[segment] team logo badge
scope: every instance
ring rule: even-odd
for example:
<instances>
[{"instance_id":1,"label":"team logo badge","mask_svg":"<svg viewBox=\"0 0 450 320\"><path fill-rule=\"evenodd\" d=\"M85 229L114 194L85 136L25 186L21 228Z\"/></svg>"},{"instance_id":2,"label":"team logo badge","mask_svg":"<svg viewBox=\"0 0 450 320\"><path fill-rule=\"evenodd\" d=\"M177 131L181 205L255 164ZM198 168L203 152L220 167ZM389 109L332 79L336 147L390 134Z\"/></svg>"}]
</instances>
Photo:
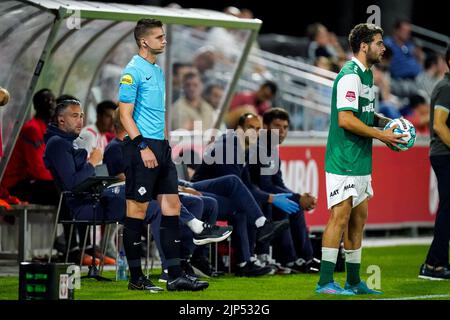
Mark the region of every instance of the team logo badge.
<instances>
[{"instance_id":1,"label":"team logo badge","mask_svg":"<svg viewBox=\"0 0 450 320\"><path fill-rule=\"evenodd\" d=\"M139 194L142 196L147 192L145 187L140 187L138 190Z\"/></svg>"},{"instance_id":2,"label":"team logo badge","mask_svg":"<svg viewBox=\"0 0 450 320\"><path fill-rule=\"evenodd\" d=\"M354 91L347 91L345 98L349 101L352 102L356 100L356 95Z\"/></svg>"}]
</instances>

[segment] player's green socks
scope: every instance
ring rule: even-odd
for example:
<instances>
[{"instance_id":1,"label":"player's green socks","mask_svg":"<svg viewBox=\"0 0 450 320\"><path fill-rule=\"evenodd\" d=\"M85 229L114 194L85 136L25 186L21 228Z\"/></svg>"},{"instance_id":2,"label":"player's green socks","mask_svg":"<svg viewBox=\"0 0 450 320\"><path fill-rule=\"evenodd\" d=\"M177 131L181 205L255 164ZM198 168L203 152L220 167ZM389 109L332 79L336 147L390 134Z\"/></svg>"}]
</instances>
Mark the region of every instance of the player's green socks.
<instances>
[{"instance_id":1,"label":"player's green socks","mask_svg":"<svg viewBox=\"0 0 450 320\"><path fill-rule=\"evenodd\" d=\"M354 250L344 250L345 254L346 265L347 277L347 283L351 285L355 285L359 283L361 281L360 276L361 254L361 248Z\"/></svg>"},{"instance_id":2,"label":"player's green socks","mask_svg":"<svg viewBox=\"0 0 450 320\"><path fill-rule=\"evenodd\" d=\"M322 254L320 270L320 279L318 285L322 286L328 283L333 282L333 274L335 269L336 261L337 261L338 249L336 248L332 248L322 247Z\"/></svg>"}]
</instances>

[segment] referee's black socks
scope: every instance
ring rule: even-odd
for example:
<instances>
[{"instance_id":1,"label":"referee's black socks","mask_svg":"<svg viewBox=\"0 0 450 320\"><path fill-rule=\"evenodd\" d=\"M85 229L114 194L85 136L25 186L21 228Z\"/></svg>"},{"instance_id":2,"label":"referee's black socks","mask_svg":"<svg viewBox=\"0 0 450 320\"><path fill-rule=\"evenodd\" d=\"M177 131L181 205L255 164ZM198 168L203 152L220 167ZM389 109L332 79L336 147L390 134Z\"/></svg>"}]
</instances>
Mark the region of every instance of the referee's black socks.
<instances>
[{"instance_id":1,"label":"referee's black socks","mask_svg":"<svg viewBox=\"0 0 450 320\"><path fill-rule=\"evenodd\" d=\"M139 278L143 274L141 266L141 237L142 229L144 222L143 220L134 218L126 217L125 219L123 235L123 243L128 264L130 272L130 277L132 282L136 282Z\"/></svg>"},{"instance_id":2,"label":"referee's black socks","mask_svg":"<svg viewBox=\"0 0 450 320\"><path fill-rule=\"evenodd\" d=\"M181 236L179 224L179 216L168 216L162 215L161 220L160 228L160 232L161 246L165 257L167 262L168 272L169 278L174 279L180 277L182 274L182 270L180 266L180 258L181 250L180 248Z\"/></svg>"}]
</instances>

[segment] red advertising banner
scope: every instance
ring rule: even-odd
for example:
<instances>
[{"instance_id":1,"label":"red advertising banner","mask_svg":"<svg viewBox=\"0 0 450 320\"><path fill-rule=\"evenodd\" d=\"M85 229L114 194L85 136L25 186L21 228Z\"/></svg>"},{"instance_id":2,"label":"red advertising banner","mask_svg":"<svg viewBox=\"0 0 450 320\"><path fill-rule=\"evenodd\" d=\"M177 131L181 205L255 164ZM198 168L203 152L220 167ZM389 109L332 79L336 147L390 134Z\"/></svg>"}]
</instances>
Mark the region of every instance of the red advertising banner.
<instances>
[{"instance_id":1,"label":"red advertising banner","mask_svg":"<svg viewBox=\"0 0 450 320\"><path fill-rule=\"evenodd\" d=\"M373 150L373 163L372 184L375 196L369 202L368 228L407 226L428 226L433 224L438 203L436 181L430 165L428 156L429 146L416 146L405 152L394 152L383 145L374 145ZM280 151L282 162L281 168L285 182L293 190L299 193L310 192L318 197L318 205L316 209L306 214L307 224L314 229L319 229L325 225L328 219L324 164L325 152L325 146L281 146Z\"/></svg>"}]
</instances>

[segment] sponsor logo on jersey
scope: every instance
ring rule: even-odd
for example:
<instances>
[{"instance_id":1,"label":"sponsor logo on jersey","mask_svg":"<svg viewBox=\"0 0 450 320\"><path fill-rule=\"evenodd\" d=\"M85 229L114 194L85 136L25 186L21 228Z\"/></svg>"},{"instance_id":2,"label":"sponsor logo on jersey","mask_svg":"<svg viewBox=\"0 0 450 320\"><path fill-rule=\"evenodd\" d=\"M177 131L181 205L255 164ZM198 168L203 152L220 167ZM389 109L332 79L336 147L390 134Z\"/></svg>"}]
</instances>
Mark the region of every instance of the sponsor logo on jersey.
<instances>
[{"instance_id":1,"label":"sponsor logo on jersey","mask_svg":"<svg viewBox=\"0 0 450 320\"><path fill-rule=\"evenodd\" d=\"M369 105L362 107L362 112L372 112L376 111L374 109L374 105L375 104L371 103Z\"/></svg>"},{"instance_id":2,"label":"sponsor logo on jersey","mask_svg":"<svg viewBox=\"0 0 450 320\"><path fill-rule=\"evenodd\" d=\"M344 191L348 190L349 189L354 189L355 187L355 185L354 184L350 184L345 186L344 187Z\"/></svg>"},{"instance_id":3,"label":"sponsor logo on jersey","mask_svg":"<svg viewBox=\"0 0 450 320\"><path fill-rule=\"evenodd\" d=\"M356 100L356 95L354 91L347 91L346 96L345 94L345 98L349 101L352 102Z\"/></svg>"},{"instance_id":4,"label":"sponsor logo on jersey","mask_svg":"<svg viewBox=\"0 0 450 320\"><path fill-rule=\"evenodd\" d=\"M330 197L331 197L335 196L339 194L339 190L337 189L335 190L330 193Z\"/></svg>"}]
</instances>

